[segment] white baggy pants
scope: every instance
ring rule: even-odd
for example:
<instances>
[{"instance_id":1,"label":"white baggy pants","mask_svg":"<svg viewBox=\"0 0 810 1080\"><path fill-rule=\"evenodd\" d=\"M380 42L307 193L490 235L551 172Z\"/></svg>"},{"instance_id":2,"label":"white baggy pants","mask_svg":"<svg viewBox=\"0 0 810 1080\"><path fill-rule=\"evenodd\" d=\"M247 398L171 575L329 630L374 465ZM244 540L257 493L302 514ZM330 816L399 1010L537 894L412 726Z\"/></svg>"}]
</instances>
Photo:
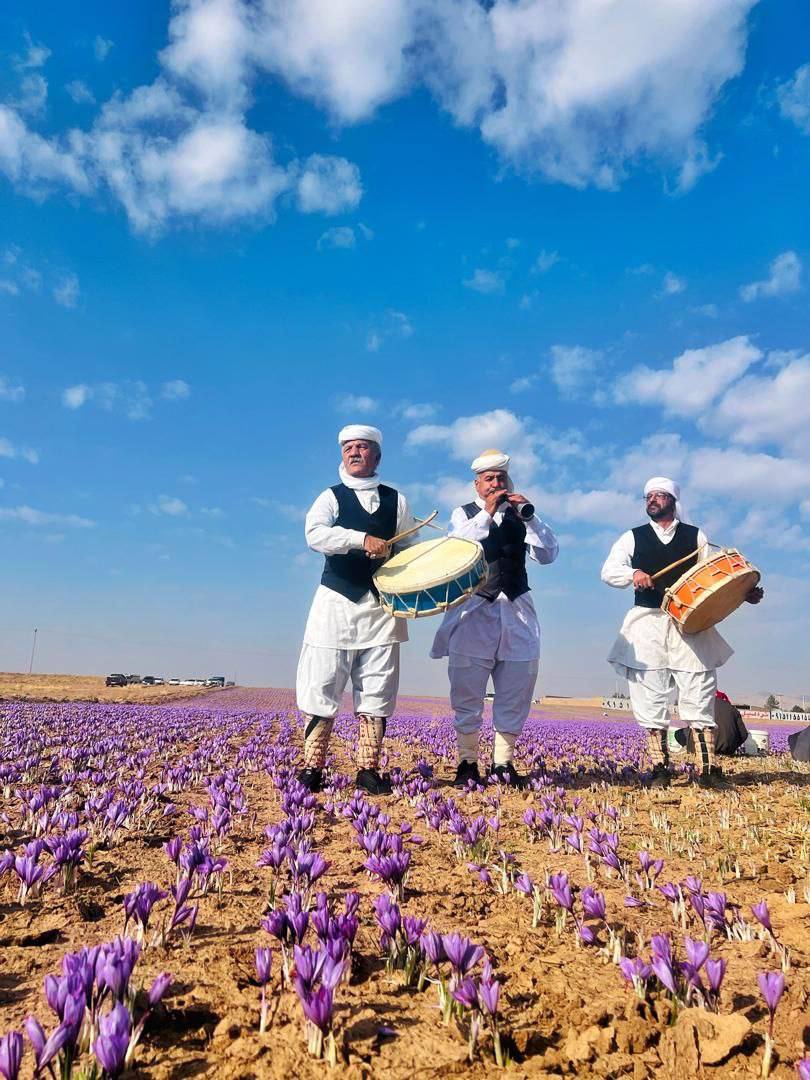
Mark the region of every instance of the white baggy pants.
<instances>
[{"instance_id":1,"label":"white baggy pants","mask_svg":"<svg viewBox=\"0 0 810 1080\"><path fill-rule=\"evenodd\" d=\"M642 728L664 730L669 726L669 706L671 690L677 687L680 718L684 724L695 729L706 729L715 727L714 711L717 683L716 670L693 672L664 669L652 669L644 670L628 668L627 673L630 700L635 719Z\"/></svg>"},{"instance_id":2,"label":"white baggy pants","mask_svg":"<svg viewBox=\"0 0 810 1080\"><path fill-rule=\"evenodd\" d=\"M351 679L354 712L387 718L394 712L399 682L400 659L398 642L359 650L349 650L303 645L297 671L296 691L299 710L312 716L332 718L340 711L342 697L347 684Z\"/></svg>"},{"instance_id":3,"label":"white baggy pants","mask_svg":"<svg viewBox=\"0 0 810 1080\"><path fill-rule=\"evenodd\" d=\"M471 735L479 731L482 721L485 695L488 681L492 675L494 694L492 715L494 731L517 736L521 733L530 709L539 668L539 660L521 661L486 659L463 656L451 652L449 657L450 703L454 713L454 728L461 735Z\"/></svg>"}]
</instances>

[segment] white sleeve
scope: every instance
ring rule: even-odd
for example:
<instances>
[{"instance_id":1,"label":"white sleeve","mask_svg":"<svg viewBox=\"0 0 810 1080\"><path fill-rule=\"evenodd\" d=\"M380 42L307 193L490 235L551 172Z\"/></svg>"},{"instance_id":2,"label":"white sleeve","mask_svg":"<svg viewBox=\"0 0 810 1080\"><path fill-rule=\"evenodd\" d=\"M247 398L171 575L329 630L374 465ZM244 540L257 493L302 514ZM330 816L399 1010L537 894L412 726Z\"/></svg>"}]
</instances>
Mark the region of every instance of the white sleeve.
<instances>
[{"instance_id":1,"label":"white sleeve","mask_svg":"<svg viewBox=\"0 0 810 1080\"><path fill-rule=\"evenodd\" d=\"M530 559L542 565L550 564L556 559L559 552L559 546L556 536L550 526L536 516L525 522L526 530L526 546Z\"/></svg>"},{"instance_id":2,"label":"white sleeve","mask_svg":"<svg viewBox=\"0 0 810 1080\"><path fill-rule=\"evenodd\" d=\"M335 525L339 510L336 497L331 490L327 489L319 495L306 515L305 524L305 535L308 546L313 550L326 555L339 555L363 547L365 536L364 532L348 529Z\"/></svg>"},{"instance_id":3,"label":"white sleeve","mask_svg":"<svg viewBox=\"0 0 810 1080\"><path fill-rule=\"evenodd\" d=\"M482 508L473 518L468 518L463 507L456 507L452 512L448 535L474 540L481 542L487 537L493 518Z\"/></svg>"},{"instance_id":4,"label":"white sleeve","mask_svg":"<svg viewBox=\"0 0 810 1080\"><path fill-rule=\"evenodd\" d=\"M707 537L703 530L698 529L697 539L698 549L698 561L702 561L710 556L712 550L709 546Z\"/></svg>"},{"instance_id":5,"label":"white sleeve","mask_svg":"<svg viewBox=\"0 0 810 1080\"><path fill-rule=\"evenodd\" d=\"M396 534L406 530L417 523L410 510L405 496L400 493L398 495L398 506L397 515ZM417 543L426 538L418 531L396 543L394 546L397 551Z\"/></svg>"},{"instance_id":6,"label":"white sleeve","mask_svg":"<svg viewBox=\"0 0 810 1080\"><path fill-rule=\"evenodd\" d=\"M634 533L630 530L623 534L613 545L601 571L601 580L612 587L625 588L632 584L634 571L631 565L635 547Z\"/></svg>"}]
</instances>

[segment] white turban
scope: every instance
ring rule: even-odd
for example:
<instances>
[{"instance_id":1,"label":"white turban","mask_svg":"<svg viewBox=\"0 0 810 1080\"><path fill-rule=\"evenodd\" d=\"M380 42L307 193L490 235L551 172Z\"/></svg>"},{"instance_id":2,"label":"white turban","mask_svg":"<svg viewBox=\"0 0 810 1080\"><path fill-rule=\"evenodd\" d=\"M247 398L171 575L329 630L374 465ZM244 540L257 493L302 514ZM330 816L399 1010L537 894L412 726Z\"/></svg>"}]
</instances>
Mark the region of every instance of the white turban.
<instances>
[{"instance_id":1,"label":"white turban","mask_svg":"<svg viewBox=\"0 0 810 1080\"><path fill-rule=\"evenodd\" d=\"M489 449L483 451L471 464L471 470L477 474L489 470L500 470L507 471L510 463L510 457L501 451L496 449Z\"/></svg>"},{"instance_id":2,"label":"white turban","mask_svg":"<svg viewBox=\"0 0 810 1080\"><path fill-rule=\"evenodd\" d=\"M685 520L682 506L680 500L680 487L677 482L669 478L661 476L657 476L648 480L644 486L644 495L645 499L652 491L662 491L671 495L675 500L675 516L681 521Z\"/></svg>"},{"instance_id":3,"label":"white turban","mask_svg":"<svg viewBox=\"0 0 810 1080\"><path fill-rule=\"evenodd\" d=\"M382 442L382 432L377 428L369 425L357 424L344 426L339 433L338 438L339 445L352 440L364 440L377 443L381 448Z\"/></svg>"}]
</instances>

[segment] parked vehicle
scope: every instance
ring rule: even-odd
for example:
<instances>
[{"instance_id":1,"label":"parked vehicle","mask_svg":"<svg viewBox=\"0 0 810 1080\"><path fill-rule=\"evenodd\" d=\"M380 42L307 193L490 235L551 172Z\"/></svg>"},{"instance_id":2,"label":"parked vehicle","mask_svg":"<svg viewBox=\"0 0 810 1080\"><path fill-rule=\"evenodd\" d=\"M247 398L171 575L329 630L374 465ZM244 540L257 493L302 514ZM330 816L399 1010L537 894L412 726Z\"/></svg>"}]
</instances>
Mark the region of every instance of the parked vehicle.
<instances>
[{"instance_id":1,"label":"parked vehicle","mask_svg":"<svg viewBox=\"0 0 810 1080\"><path fill-rule=\"evenodd\" d=\"M128 684L140 684L142 680L140 675L136 674L130 674L126 676Z\"/></svg>"},{"instance_id":2,"label":"parked vehicle","mask_svg":"<svg viewBox=\"0 0 810 1080\"><path fill-rule=\"evenodd\" d=\"M126 675L118 673L114 673L106 676L105 685L108 687L120 687L128 685L128 679Z\"/></svg>"},{"instance_id":3,"label":"parked vehicle","mask_svg":"<svg viewBox=\"0 0 810 1080\"><path fill-rule=\"evenodd\" d=\"M154 685L156 681L155 677L150 675L146 675L141 678L140 682L144 685Z\"/></svg>"},{"instance_id":4,"label":"parked vehicle","mask_svg":"<svg viewBox=\"0 0 810 1080\"><path fill-rule=\"evenodd\" d=\"M169 685L175 686L180 685L181 685L181 682L179 678L171 678L169 681Z\"/></svg>"},{"instance_id":5,"label":"parked vehicle","mask_svg":"<svg viewBox=\"0 0 810 1080\"><path fill-rule=\"evenodd\" d=\"M225 676L211 676L206 680L205 685L209 687L225 687Z\"/></svg>"}]
</instances>

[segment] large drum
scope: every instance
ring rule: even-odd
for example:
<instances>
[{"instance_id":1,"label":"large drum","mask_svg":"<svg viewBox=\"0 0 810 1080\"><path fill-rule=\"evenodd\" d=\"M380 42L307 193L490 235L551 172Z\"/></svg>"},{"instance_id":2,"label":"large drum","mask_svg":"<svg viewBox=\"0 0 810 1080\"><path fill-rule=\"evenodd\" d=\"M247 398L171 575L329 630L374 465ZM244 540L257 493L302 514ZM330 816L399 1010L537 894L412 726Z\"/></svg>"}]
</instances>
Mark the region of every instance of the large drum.
<instances>
[{"instance_id":1,"label":"large drum","mask_svg":"<svg viewBox=\"0 0 810 1080\"><path fill-rule=\"evenodd\" d=\"M700 562L685 573L665 591L661 607L680 626L684 633L691 634L704 630L722 621L742 604L748 594L760 582L760 572L736 549L721 549L718 553Z\"/></svg>"},{"instance_id":2,"label":"large drum","mask_svg":"<svg viewBox=\"0 0 810 1080\"><path fill-rule=\"evenodd\" d=\"M382 606L393 616L401 618L419 618L441 613L463 602L485 578L487 567L483 549L478 542L458 537L444 537L418 543L399 552L382 565L373 576Z\"/></svg>"}]
</instances>

